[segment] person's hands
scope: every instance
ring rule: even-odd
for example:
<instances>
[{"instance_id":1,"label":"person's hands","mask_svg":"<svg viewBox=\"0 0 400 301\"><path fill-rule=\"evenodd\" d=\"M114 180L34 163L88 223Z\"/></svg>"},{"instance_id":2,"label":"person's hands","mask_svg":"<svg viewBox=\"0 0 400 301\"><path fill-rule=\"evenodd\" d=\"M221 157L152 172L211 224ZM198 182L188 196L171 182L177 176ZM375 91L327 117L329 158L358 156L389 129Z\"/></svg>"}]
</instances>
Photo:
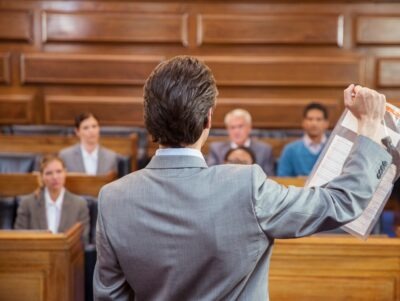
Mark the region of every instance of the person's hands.
<instances>
[{"instance_id":1,"label":"person's hands","mask_svg":"<svg viewBox=\"0 0 400 301\"><path fill-rule=\"evenodd\" d=\"M385 111L386 99L384 95L377 92L377 91L364 87L351 85L344 91L344 102L347 109L349 109L358 121L358 133L373 139L376 140L376 135L379 129L381 123L384 117Z\"/></svg>"}]
</instances>

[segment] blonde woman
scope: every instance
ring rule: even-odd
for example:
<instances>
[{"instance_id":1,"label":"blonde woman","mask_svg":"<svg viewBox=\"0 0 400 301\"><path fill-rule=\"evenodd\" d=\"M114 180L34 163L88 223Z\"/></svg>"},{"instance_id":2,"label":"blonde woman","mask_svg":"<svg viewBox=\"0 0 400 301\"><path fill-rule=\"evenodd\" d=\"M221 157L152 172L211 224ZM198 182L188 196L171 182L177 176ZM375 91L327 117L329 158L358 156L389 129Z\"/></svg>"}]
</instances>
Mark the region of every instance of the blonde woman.
<instances>
[{"instance_id":1,"label":"blonde woman","mask_svg":"<svg viewBox=\"0 0 400 301\"><path fill-rule=\"evenodd\" d=\"M23 197L18 208L16 221L14 227L16 229L47 229L54 233L65 232L77 222L81 222L84 226L83 238L85 243L88 243L89 231L89 211L85 200L78 196L71 193L64 187L66 178L66 171L64 163L58 156L48 155L41 160L40 167L40 172L41 186L38 190L31 194Z\"/></svg>"}]
</instances>

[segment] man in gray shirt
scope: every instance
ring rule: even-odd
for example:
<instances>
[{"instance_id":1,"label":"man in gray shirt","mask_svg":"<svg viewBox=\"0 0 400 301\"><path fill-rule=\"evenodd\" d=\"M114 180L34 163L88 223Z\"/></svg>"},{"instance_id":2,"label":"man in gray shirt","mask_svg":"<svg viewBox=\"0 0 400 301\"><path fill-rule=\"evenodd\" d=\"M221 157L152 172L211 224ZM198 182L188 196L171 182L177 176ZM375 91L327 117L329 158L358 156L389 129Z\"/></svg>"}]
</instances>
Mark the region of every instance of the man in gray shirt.
<instances>
[{"instance_id":1,"label":"man in gray shirt","mask_svg":"<svg viewBox=\"0 0 400 301\"><path fill-rule=\"evenodd\" d=\"M94 279L94 296L98 300L268 300L268 270L274 238L300 237L338 227L358 217L366 206L392 159L388 152L373 140L384 115L385 97L370 89L352 85L344 93L346 107L350 109L359 121L358 137L340 176L321 188L308 188L284 187L269 179L258 165L223 165L208 167L201 153L201 148L207 139L212 121L212 113L215 108L217 89L211 70L203 63L192 57L176 57L160 64L149 77L144 88L144 115L146 127L160 147L147 167L105 186L100 193L96 243L98 255Z\"/></svg>"}]
</instances>

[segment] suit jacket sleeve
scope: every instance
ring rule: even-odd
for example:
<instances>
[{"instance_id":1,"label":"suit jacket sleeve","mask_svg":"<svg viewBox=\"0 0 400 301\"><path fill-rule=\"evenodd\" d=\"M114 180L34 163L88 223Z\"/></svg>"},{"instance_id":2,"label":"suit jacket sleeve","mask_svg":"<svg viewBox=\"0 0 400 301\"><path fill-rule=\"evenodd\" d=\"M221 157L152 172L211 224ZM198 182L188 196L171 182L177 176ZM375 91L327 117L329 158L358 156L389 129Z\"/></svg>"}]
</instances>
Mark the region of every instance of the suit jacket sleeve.
<instances>
[{"instance_id":1,"label":"suit jacket sleeve","mask_svg":"<svg viewBox=\"0 0 400 301\"><path fill-rule=\"evenodd\" d=\"M108 201L103 198L103 189L102 189L99 196L99 201L98 205L99 207L97 223L96 236L97 258L94 274L93 287L95 300L110 301L114 300L123 301L133 300L134 293L127 282L114 251L107 236L107 234L103 220L101 205L103 201Z\"/></svg>"},{"instance_id":2,"label":"suit jacket sleeve","mask_svg":"<svg viewBox=\"0 0 400 301\"><path fill-rule=\"evenodd\" d=\"M350 154L344 165L341 175L322 187L309 188L285 187L267 179L264 173L254 164L252 176L253 186L253 202L256 216L261 227L267 236L271 238L285 238L306 236L318 232L336 228L353 220L359 216L367 205L378 185L380 180L377 175L379 169L389 165L392 159L388 152L367 137L359 136L356 141Z\"/></svg>"},{"instance_id":3,"label":"suit jacket sleeve","mask_svg":"<svg viewBox=\"0 0 400 301\"><path fill-rule=\"evenodd\" d=\"M31 215L29 208L29 198L27 197L22 199L18 207L16 220L14 224L14 229L29 229L29 227Z\"/></svg>"}]
</instances>

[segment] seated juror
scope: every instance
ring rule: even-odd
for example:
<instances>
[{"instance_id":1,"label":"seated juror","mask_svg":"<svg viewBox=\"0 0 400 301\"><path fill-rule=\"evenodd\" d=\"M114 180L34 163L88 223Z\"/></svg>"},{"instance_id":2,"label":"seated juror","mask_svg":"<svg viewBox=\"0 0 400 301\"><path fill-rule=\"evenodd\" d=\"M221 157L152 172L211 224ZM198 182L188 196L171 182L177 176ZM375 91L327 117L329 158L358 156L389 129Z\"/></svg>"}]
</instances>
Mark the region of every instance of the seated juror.
<instances>
[{"instance_id":1,"label":"seated juror","mask_svg":"<svg viewBox=\"0 0 400 301\"><path fill-rule=\"evenodd\" d=\"M85 173L89 175L99 175L111 173L117 173L118 159L118 155L113 151L99 145L100 129L98 118L91 113L82 113L75 117L75 132L81 142L69 147L61 150L59 156L65 163L66 169L70 172L74 172Z\"/></svg>"},{"instance_id":2,"label":"seated juror","mask_svg":"<svg viewBox=\"0 0 400 301\"><path fill-rule=\"evenodd\" d=\"M209 153L207 157L207 164L210 166L221 164L223 164L226 154L230 149L240 147L247 147L254 153L255 159L255 163L259 165L267 175L271 176L274 175L274 161L272 149L270 145L250 137L252 126L252 117L248 111L241 109L236 109L226 114L224 120L230 141L215 142L210 144Z\"/></svg>"},{"instance_id":3,"label":"seated juror","mask_svg":"<svg viewBox=\"0 0 400 301\"><path fill-rule=\"evenodd\" d=\"M302 138L286 145L282 152L281 156L278 162L277 176L281 177L287 177L308 176L311 172L314 165L317 161L319 156L323 150L327 140L326 131L329 125L327 108L321 104L317 103L310 103L305 108L303 112L303 118L302 125L304 132L304 134Z\"/></svg>"},{"instance_id":4,"label":"seated juror","mask_svg":"<svg viewBox=\"0 0 400 301\"><path fill-rule=\"evenodd\" d=\"M18 208L16 221L14 227L16 229L34 229L43 230L47 229L54 233L64 232L71 228L75 223L80 222L84 225L83 240L87 244L89 235L89 211L85 200L78 196L71 193L64 187L66 178L66 170L63 162L59 157L51 155L47 155L42 158L40 165L40 173L41 187L33 193L22 198Z\"/></svg>"}]
</instances>

